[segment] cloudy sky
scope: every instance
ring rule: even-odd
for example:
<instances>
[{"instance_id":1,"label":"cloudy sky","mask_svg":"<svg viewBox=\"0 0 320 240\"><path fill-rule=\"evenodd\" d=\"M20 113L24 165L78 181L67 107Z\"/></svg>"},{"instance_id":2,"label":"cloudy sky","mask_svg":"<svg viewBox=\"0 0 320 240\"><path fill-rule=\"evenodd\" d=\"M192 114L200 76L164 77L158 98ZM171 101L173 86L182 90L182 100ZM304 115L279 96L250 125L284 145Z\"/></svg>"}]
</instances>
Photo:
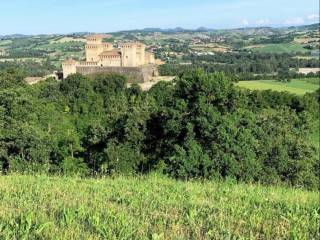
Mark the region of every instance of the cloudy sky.
<instances>
[{"instance_id":1,"label":"cloudy sky","mask_svg":"<svg viewBox=\"0 0 320 240\"><path fill-rule=\"evenodd\" d=\"M220 29L225 28L230 28L260 26L278 26L301 25L319 22L319 5L318 0L0 0L0 35L19 33L28 34L51 33L66 33L87 31L94 32L109 32L150 27L173 28L178 26L186 28L196 28L201 26Z\"/></svg>"}]
</instances>

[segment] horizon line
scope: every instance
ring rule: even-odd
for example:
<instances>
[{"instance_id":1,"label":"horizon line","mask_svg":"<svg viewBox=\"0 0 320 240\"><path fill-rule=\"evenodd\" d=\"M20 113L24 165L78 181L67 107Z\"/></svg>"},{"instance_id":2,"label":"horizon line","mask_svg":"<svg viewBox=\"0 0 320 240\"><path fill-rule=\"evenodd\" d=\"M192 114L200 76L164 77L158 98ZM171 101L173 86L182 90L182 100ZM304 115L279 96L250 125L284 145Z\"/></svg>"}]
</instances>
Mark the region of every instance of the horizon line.
<instances>
[{"instance_id":1,"label":"horizon line","mask_svg":"<svg viewBox=\"0 0 320 240\"><path fill-rule=\"evenodd\" d=\"M308 24L286 25L274 25L256 26L258 25L252 26L235 27L225 28L215 28L200 26L196 28L186 28L178 26L173 28L151 27L147 27L141 28L120 30L108 32L83 31L77 31L61 33L24 33L0 34L1 38L2 37L17 35L29 36L50 35L70 35L80 33L117 33L124 32L141 31L151 29L157 29L163 31L173 31L179 29L187 31L202 31L199 29L203 28L205 32L205 30L209 31L230 30L239 30L259 28L272 28L277 29L286 28L299 27L315 25L317 24L320 25L320 21L318 22Z\"/></svg>"}]
</instances>

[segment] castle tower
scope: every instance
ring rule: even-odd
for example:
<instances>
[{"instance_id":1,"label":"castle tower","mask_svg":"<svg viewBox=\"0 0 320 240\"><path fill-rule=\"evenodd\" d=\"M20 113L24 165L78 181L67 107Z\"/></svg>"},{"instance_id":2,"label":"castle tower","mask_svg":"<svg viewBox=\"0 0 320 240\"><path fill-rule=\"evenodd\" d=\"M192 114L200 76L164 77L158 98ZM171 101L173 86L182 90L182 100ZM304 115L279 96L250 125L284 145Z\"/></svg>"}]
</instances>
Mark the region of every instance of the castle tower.
<instances>
[{"instance_id":1,"label":"castle tower","mask_svg":"<svg viewBox=\"0 0 320 240\"><path fill-rule=\"evenodd\" d=\"M92 35L88 37L87 38L87 43L85 47L86 57L86 61L89 62L98 62L100 58L99 59L99 54L100 54L105 51L111 50L113 48L112 44L107 43L103 43L103 39L109 37L108 35L96 34L97 35Z\"/></svg>"},{"instance_id":2,"label":"castle tower","mask_svg":"<svg viewBox=\"0 0 320 240\"><path fill-rule=\"evenodd\" d=\"M145 50L146 46L142 43L138 43L137 46L137 65L144 65L146 63L145 60L145 54L146 54Z\"/></svg>"},{"instance_id":3,"label":"castle tower","mask_svg":"<svg viewBox=\"0 0 320 240\"><path fill-rule=\"evenodd\" d=\"M155 64L155 57L153 53L149 52L145 52L145 64Z\"/></svg>"},{"instance_id":4,"label":"castle tower","mask_svg":"<svg viewBox=\"0 0 320 240\"><path fill-rule=\"evenodd\" d=\"M125 67L135 67L138 65L137 62L137 44L135 43L124 43L120 45L122 60L122 66Z\"/></svg>"},{"instance_id":5,"label":"castle tower","mask_svg":"<svg viewBox=\"0 0 320 240\"><path fill-rule=\"evenodd\" d=\"M63 77L64 79L68 77L68 76L72 74L76 74L77 70L76 68L79 63L76 61L72 59L69 59L62 63L63 75Z\"/></svg>"}]
</instances>

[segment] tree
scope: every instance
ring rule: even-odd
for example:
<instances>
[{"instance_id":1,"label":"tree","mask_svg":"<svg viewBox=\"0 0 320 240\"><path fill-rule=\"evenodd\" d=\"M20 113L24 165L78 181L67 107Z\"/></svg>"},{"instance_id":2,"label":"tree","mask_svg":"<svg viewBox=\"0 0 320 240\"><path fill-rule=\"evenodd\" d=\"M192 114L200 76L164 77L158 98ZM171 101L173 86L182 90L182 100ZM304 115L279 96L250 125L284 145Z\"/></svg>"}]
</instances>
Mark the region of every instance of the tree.
<instances>
[{"instance_id":1,"label":"tree","mask_svg":"<svg viewBox=\"0 0 320 240\"><path fill-rule=\"evenodd\" d=\"M26 83L24 79L27 76L21 71L10 68L8 69L3 71L0 71L0 89L13 88L11 87L25 86Z\"/></svg>"}]
</instances>

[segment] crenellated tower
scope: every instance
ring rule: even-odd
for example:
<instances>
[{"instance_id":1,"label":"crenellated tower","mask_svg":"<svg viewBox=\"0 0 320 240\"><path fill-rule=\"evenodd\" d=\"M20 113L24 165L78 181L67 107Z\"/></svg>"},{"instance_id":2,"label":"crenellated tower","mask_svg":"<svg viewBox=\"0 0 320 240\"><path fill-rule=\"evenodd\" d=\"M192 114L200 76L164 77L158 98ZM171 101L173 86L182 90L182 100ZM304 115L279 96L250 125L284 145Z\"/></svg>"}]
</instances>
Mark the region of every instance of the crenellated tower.
<instances>
[{"instance_id":1,"label":"crenellated tower","mask_svg":"<svg viewBox=\"0 0 320 240\"><path fill-rule=\"evenodd\" d=\"M67 60L62 63L63 73L63 78L67 78L69 75L74 74L77 72L76 66L77 67L79 63L76 61L72 59L69 59Z\"/></svg>"},{"instance_id":2,"label":"crenellated tower","mask_svg":"<svg viewBox=\"0 0 320 240\"><path fill-rule=\"evenodd\" d=\"M99 57L99 56L102 52L111 50L113 49L113 45L109 43L103 43L103 39L108 37L107 35L97 34L96 35L92 35L86 38L87 42L87 43L85 47L86 57L87 62L98 62L100 58Z\"/></svg>"},{"instance_id":3,"label":"crenellated tower","mask_svg":"<svg viewBox=\"0 0 320 240\"><path fill-rule=\"evenodd\" d=\"M130 67L134 67L138 66L137 61L137 44L135 43L123 43L119 45L119 46L121 50L122 60L122 66Z\"/></svg>"}]
</instances>

